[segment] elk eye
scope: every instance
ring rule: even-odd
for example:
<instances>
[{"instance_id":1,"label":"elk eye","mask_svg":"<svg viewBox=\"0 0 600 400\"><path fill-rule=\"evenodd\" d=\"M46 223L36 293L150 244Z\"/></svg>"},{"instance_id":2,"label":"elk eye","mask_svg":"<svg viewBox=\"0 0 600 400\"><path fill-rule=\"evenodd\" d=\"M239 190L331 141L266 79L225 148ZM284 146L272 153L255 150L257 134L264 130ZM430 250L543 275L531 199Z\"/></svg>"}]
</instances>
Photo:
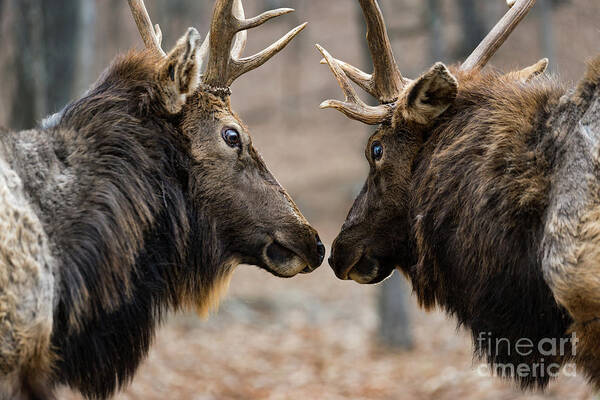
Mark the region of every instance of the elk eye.
<instances>
[{"instance_id":1,"label":"elk eye","mask_svg":"<svg viewBox=\"0 0 600 400\"><path fill-rule=\"evenodd\" d=\"M241 143L241 140L240 135L238 131L232 128L228 128L223 130L222 135L223 138L226 143L231 147L240 147Z\"/></svg>"},{"instance_id":2,"label":"elk eye","mask_svg":"<svg viewBox=\"0 0 600 400\"><path fill-rule=\"evenodd\" d=\"M382 158L383 154L383 147L380 142L377 141L372 144L372 157L374 161L378 161Z\"/></svg>"}]
</instances>

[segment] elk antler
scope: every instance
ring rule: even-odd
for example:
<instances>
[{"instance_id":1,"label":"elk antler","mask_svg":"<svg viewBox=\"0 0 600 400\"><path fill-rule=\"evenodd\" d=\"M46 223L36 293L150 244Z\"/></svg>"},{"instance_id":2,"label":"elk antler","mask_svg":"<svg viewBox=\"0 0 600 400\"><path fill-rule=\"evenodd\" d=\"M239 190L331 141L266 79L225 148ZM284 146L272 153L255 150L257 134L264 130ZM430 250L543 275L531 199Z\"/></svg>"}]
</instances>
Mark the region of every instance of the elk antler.
<instances>
[{"instance_id":1,"label":"elk antler","mask_svg":"<svg viewBox=\"0 0 600 400\"><path fill-rule=\"evenodd\" d=\"M316 46L325 58L320 63L329 65L345 95L345 101L329 100L322 103L320 108L335 108L351 118L372 125L384 122L389 119L395 102L403 91L412 81L402 76L394 58L392 47L386 29L382 12L376 0L359 0L367 25L367 39L374 66L374 73L370 75L351 65L334 58L324 49L320 45ZM461 67L462 71L482 68L508 37L518 24L535 4L535 0L507 0L508 5L512 7L491 32L482 42ZM374 107L366 104L360 100L351 84L350 80L379 100L381 105Z\"/></svg>"},{"instance_id":2,"label":"elk antler","mask_svg":"<svg viewBox=\"0 0 600 400\"><path fill-rule=\"evenodd\" d=\"M386 28L382 12L376 0L359 0L362 9L365 17L367 28L367 40L373 63L374 69L373 74L368 74L353 66L330 56L328 52L319 45L316 46L325 58L320 62L329 64L330 68L336 77L346 97L346 102L331 100L321 103L321 108L336 108L351 118L365 123L374 125L382 122L390 116L390 108L387 104L395 102L404 88L411 81L403 78L395 60L390 40ZM348 78L380 101L381 105L376 107L369 106L360 100L349 82Z\"/></svg>"},{"instance_id":3,"label":"elk antler","mask_svg":"<svg viewBox=\"0 0 600 400\"><path fill-rule=\"evenodd\" d=\"M483 68L500 47L506 40L516 27L528 13L535 4L537 0L507 0L508 4L511 8L467 59L461 66L461 70L466 71Z\"/></svg>"},{"instance_id":4,"label":"elk antler","mask_svg":"<svg viewBox=\"0 0 600 400\"><path fill-rule=\"evenodd\" d=\"M262 65L280 51L305 28L306 23L295 28L278 41L262 51L249 57L240 58L246 42L246 30L260 26L271 19L294 11L293 9L285 8L269 11L251 19L245 19L241 0L217 0L210 29L210 35L208 63L202 82L211 87L218 88L228 88L236 78ZM232 47L234 36L236 40Z\"/></svg>"},{"instance_id":5,"label":"elk antler","mask_svg":"<svg viewBox=\"0 0 600 400\"><path fill-rule=\"evenodd\" d=\"M360 77L361 82L365 83L371 81L368 79L362 79L365 74L359 70L347 64L335 60L324 48L317 44L317 48L322 54L326 63L329 64L330 68L337 80L345 95L345 102L334 100L327 100L320 105L321 109L329 108L333 108L342 112L350 118L357 120L370 125L376 125L386 120L389 116L392 110L391 106L387 104L373 107L366 104L360 99L349 81L348 76L357 78ZM344 71L352 71L350 74ZM372 88L375 86L368 86Z\"/></svg>"},{"instance_id":6,"label":"elk antler","mask_svg":"<svg viewBox=\"0 0 600 400\"><path fill-rule=\"evenodd\" d=\"M377 97L380 101L385 103L395 101L407 82L403 78L395 60L390 40L387 32L383 14L376 0L359 0L362 9L366 20L367 30L367 40L374 67L374 71L371 78L368 82L369 86L372 86Z\"/></svg>"},{"instance_id":7,"label":"elk antler","mask_svg":"<svg viewBox=\"0 0 600 400\"><path fill-rule=\"evenodd\" d=\"M161 46L162 40L162 33L158 24L153 26L143 0L128 0L129 5L133 16L144 43L147 49L155 52L163 57L166 55Z\"/></svg>"},{"instance_id":8,"label":"elk antler","mask_svg":"<svg viewBox=\"0 0 600 400\"><path fill-rule=\"evenodd\" d=\"M376 0L359 0L362 9L366 20L367 30L367 40L374 67L374 71L372 75L368 74L353 66L337 59L333 59L350 79L374 97L379 99L383 103L389 103L395 101L402 90L409 81L403 78L395 60L390 40L386 30L384 18L380 8ZM321 63L327 63L326 59L322 59Z\"/></svg>"}]
</instances>

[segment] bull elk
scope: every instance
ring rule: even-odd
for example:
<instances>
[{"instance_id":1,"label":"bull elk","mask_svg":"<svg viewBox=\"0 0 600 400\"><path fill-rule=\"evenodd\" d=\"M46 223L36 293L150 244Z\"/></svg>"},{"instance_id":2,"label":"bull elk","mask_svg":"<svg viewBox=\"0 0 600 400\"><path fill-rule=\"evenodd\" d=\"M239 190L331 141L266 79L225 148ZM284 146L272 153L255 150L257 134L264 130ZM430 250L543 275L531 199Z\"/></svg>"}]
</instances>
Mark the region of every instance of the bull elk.
<instances>
[{"instance_id":1,"label":"bull elk","mask_svg":"<svg viewBox=\"0 0 600 400\"><path fill-rule=\"evenodd\" d=\"M55 385L66 384L89 398L106 398L129 382L152 342L155 329L168 311L191 307L204 311L214 306L238 263L254 264L281 278L309 272L321 265L325 250L317 234L270 172L253 145L247 128L230 108L230 85L235 79L263 64L281 50L305 27L299 26L267 49L251 57L241 57L246 41L246 30L294 10L281 8L246 20L241 0L217 0L208 38L202 44L198 32L191 27L167 55L161 48L161 29L152 25L142 0L129 0L129 4L147 49L117 58L88 93L36 130L0 133L0 399L51 398Z\"/></svg>"},{"instance_id":2,"label":"bull elk","mask_svg":"<svg viewBox=\"0 0 600 400\"><path fill-rule=\"evenodd\" d=\"M589 63L587 75L570 91L545 74L547 59L527 68L505 74L482 69L536 0L518 0L464 64L450 68L439 62L414 81L403 76L396 64L381 11L376 0L359 0L367 22L367 38L374 65L373 75L333 58L325 49L317 45L344 92L346 101L327 100L320 107L337 109L356 121L379 126L369 139L365 153L371 170L333 246L329 262L339 279L351 279L360 283L379 283L398 268L410 280L419 303L426 308L440 307L472 331L476 355L485 358L497 374L516 379L523 388L544 387L564 363L575 361L596 387L600 387L600 84L600 57ZM378 99L381 105L371 106L359 99L351 81Z\"/></svg>"}]
</instances>

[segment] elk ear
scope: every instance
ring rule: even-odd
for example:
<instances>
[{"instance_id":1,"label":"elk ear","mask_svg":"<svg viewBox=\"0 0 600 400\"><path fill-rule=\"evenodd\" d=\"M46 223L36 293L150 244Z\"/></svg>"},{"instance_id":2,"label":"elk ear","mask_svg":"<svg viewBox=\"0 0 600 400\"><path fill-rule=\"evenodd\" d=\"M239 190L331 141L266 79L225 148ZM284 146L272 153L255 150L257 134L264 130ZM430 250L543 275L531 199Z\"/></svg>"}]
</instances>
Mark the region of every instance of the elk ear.
<instances>
[{"instance_id":1,"label":"elk ear","mask_svg":"<svg viewBox=\"0 0 600 400\"><path fill-rule=\"evenodd\" d=\"M408 86L405 92L404 107L401 107L403 119L410 120L425 125L430 123L445 111L454 101L458 92L458 82L443 63L436 63L430 70L414 81Z\"/></svg>"},{"instance_id":2,"label":"elk ear","mask_svg":"<svg viewBox=\"0 0 600 400\"><path fill-rule=\"evenodd\" d=\"M197 30L193 28L189 28L186 34L178 40L173 50L161 61L158 72L158 76L159 86L162 91L163 101L167 110L171 113L175 114L180 112L187 99L188 96L195 92L200 83L200 70L201 66L200 47L201 45L200 36Z\"/></svg>"},{"instance_id":3,"label":"elk ear","mask_svg":"<svg viewBox=\"0 0 600 400\"><path fill-rule=\"evenodd\" d=\"M549 61L547 58L543 58L535 64L521 70L507 73L507 76L512 77L517 80L519 80L525 83L542 74L546 71Z\"/></svg>"}]
</instances>

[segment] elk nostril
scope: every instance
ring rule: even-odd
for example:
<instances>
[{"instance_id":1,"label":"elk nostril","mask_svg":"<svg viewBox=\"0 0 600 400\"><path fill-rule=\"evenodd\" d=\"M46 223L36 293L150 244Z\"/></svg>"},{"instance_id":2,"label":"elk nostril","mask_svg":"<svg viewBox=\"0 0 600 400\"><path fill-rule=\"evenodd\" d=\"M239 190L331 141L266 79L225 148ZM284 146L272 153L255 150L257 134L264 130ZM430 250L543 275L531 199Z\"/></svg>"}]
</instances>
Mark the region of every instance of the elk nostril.
<instances>
[{"instance_id":1,"label":"elk nostril","mask_svg":"<svg viewBox=\"0 0 600 400\"><path fill-rule=\"evenodd\" d=\"M319 257L319 265L322 264L323 260L324 260L326 251L325 247L321 241L318 235L316 236L317 246L317 250Z\"/></svg>"}]
</instances>

